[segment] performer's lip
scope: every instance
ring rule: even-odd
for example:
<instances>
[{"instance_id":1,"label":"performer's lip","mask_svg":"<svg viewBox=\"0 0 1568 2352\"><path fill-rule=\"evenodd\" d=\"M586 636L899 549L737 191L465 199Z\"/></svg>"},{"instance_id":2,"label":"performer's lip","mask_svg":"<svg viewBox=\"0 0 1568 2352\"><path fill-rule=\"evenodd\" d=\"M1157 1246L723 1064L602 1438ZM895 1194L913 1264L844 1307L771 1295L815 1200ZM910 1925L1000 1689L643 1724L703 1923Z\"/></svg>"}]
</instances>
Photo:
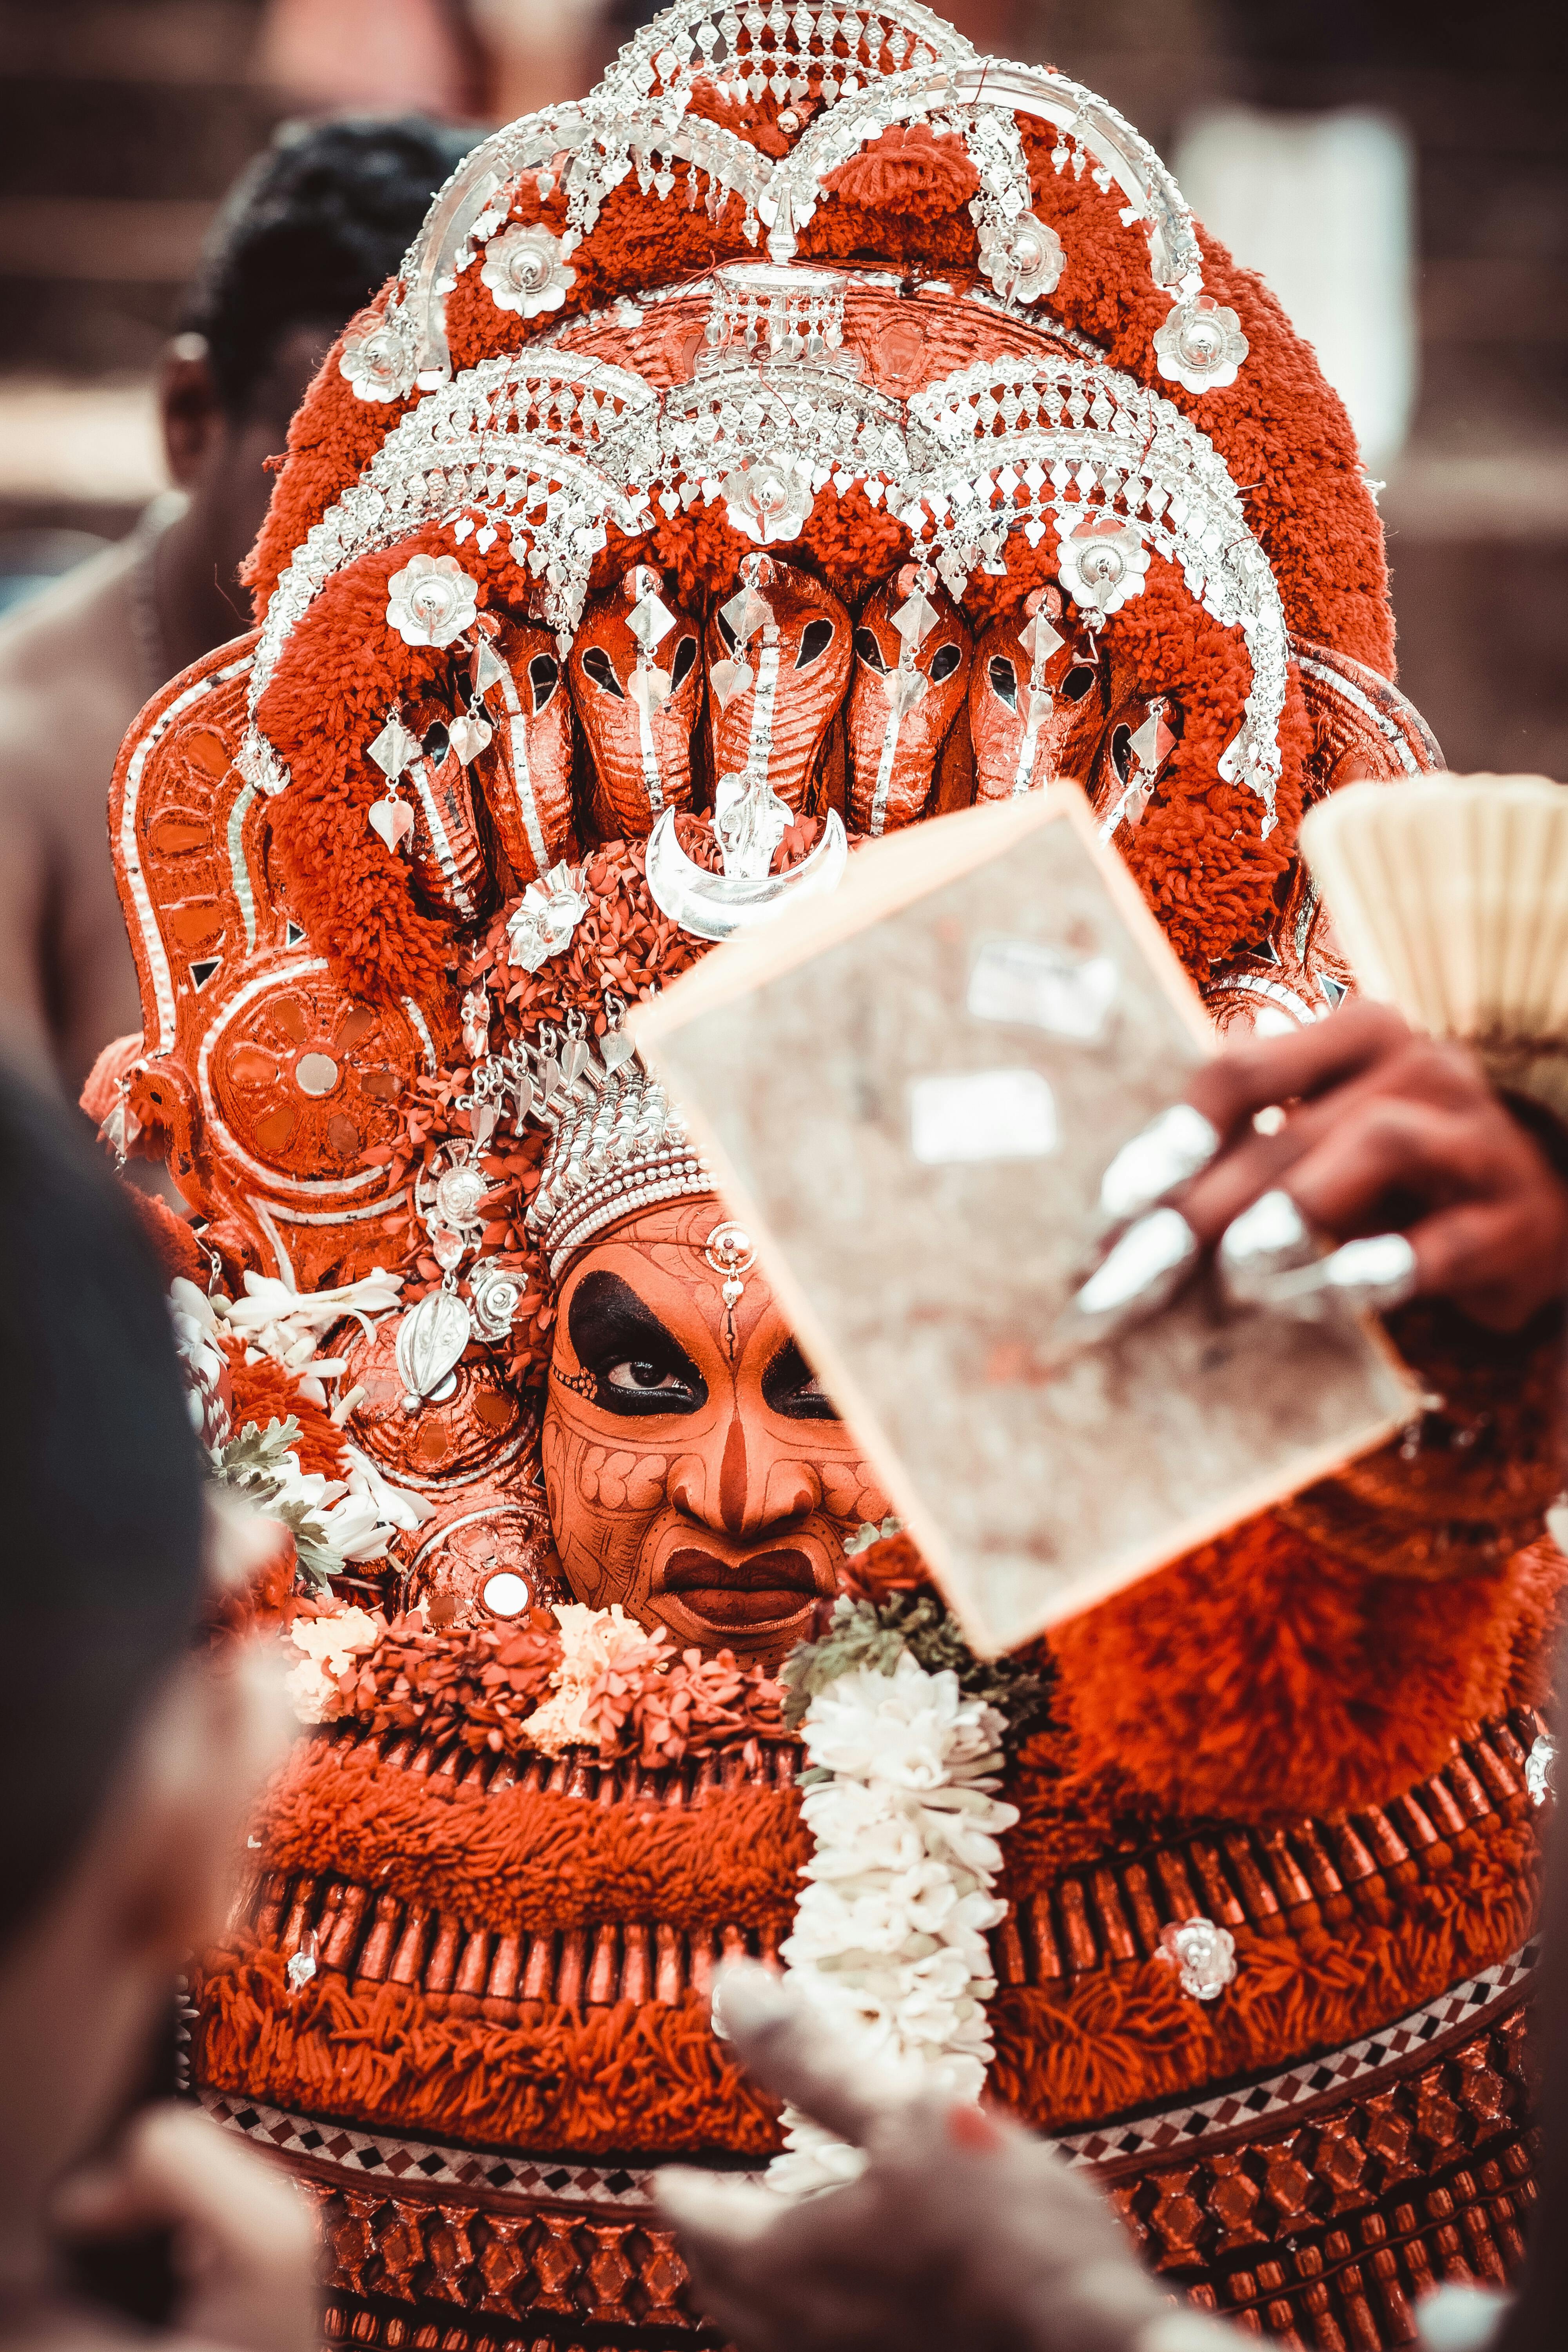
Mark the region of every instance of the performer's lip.
<instances>
[{"instance_id":1,"label":"performer's lip","mask_svg":"<svg viewBox=\"0 0 1568 2352\"><path fill-rule=\"evenodd\" d=\"M800 1614L817 1595L817 1583L808 1556L795 1549L773 1549L738 1561L726 1560L706 1551L691 1548L676 1550L665 1563L659 1581L666 1591L677 1596L691 1618L716 1630L755 1629L784 1622Z\"/></svg>"}]
</instances>

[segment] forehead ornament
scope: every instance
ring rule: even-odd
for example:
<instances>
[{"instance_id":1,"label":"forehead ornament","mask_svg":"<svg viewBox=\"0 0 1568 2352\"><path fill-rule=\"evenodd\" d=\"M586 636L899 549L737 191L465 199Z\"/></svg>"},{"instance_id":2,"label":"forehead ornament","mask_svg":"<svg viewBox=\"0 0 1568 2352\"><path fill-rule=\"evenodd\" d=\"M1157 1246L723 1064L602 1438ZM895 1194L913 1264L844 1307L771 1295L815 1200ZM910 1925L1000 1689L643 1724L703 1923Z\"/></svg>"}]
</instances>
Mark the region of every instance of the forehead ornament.
<instances>
[{"instance_id":1,"label":"forehead ornament","mask_svg":"<svg viewBox=\"0 0 1568 2352\"><path fill-rule=\"evenodd\" d=\"M721 1295L726 1316L726 1336L728 1350L733 1360L735 1345L734 1311L744 1293L744 1276L756 1264L756 1252L748 1230L735 1221L726 1221L712 1228L704 1245L704 1257L710 1267L723 1276Z\"/></svg>"}]
</instances>

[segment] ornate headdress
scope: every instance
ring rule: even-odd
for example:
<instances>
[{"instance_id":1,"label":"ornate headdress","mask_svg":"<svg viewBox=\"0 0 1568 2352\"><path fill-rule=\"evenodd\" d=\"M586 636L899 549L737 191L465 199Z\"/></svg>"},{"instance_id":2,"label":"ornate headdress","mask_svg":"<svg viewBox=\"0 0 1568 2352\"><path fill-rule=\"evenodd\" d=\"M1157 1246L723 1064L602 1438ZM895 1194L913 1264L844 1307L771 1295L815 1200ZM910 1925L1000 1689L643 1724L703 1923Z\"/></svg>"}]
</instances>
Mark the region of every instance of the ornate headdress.
<instances>
[{"instance_id":1,"label":"ornate headdress","mask_svg":"<svg viewBox=\"0 0 1568 2352\"><path fill-rule=\"evenodd\" d=\"M149 1020L130 1105L237 1252L310 1286L364 1269L415 1208L394 1147L400 1097L464 1059L454 976L499 908L547 969L579 860L616 838L634 845L657 915L696 949L838 879L850 839L1076 774L1215 1008L1311 1018L1335 993L1315 900L1294 852L1302 805L1351 772L1396 777L1436 763L1430 738L1395 691L1380 530L1344 414L1274 301L1196 227L1160 161L1110 108L1059 73L989 62L920 6L720 8L691 0L638 34L590 99L510 124L472 152L439 195L398 278L348 330L306 399L252 567L260 628L158 697L126 748L113 815ZM551 1263L625 1202L688 1173L686 1146L630 1069L574 1079L529 1222Z\"/></svg>"}]
</instances>

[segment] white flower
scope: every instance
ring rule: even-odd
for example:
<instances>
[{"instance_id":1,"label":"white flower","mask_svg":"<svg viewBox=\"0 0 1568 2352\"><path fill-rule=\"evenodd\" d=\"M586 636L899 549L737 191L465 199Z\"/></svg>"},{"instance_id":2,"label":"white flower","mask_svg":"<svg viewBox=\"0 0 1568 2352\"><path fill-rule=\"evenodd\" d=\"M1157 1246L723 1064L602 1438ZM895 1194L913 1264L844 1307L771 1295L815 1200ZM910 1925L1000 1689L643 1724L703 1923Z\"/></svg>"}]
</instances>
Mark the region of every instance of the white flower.
<instances>
[{"instance_id":1,"label":"white flower","mask_svg":"<svg viewBox=\"0 0 1568 2352\"><path fill-rule=\"evenodd\" d=\"M556 1694L530 1717L522 1729L531 1744L548 1754L557 1755L566 1747L589 1741L584 1713L589 1694L599 1675L611 1670L628 1673L664 1655L668 1639L661 1633L650 1636L639 1623L626 1617L618 1602L605 1612L575 1603L553 1605L563 1644L562 1664L554 1677Z\"/></svg>"},{"instance_id":2,"label":"white flower","mask_svg":"<svg viewBox=\"0 0 1568 2352\"><path fill-rule=\"evenodd\" d=\"M992 1795L1005 1724L994 1708L964 1696L952 1672L928 1673L907 1649L890 1676L865 1668L839 1676L812 1698L801 1732L810 1761L833 1776L806 1789L801 1812L816 1841L793 1930L780 1955L825 2021L850 2038L858 2065L886 2073L890 2083L940 2084L957 2098L978 2098L994 2048L984 2003L996 1990L987 1935L1006 1915L991 1888L1002 1857L995 1835L1016 1821L1016 1810ZM853 2177L860 2159L806 2120L786 2110L786 2152L769 2171L770 2183L786 2193L804 2194Z\"/></svg>"},{"instance_id":3,"label":"white flower","mask_svg":"<svg viewBox=\"0 0 1568 2352\"><path fill-rule=\"evenodd\" d=\"M1005 233L982 232L979 268L992 281L999 294L1022 303L1033 303L1054 291L1065 267L1065 252L1055 230L1031 214L1025 214Z\"/></svg>"},{"instance_id":4,"label":"white flower","mask_svg":"<svg viewBox=\"0 0 1568 2352\"><path fill-rule=\"evenodd\" d=\"M1236 383L1240 365L1248 355L1249 344L1235 310L1218 304L1208 295L1177 302L1152 337L1160 375L1195 394L1225 388Z\"/></svg>"},{"instance_id":5,"label":"white flower","mask_svg":"<svg viewBox=\"0 0 1568 2352\"><path fill-rule=\"evenodd\" d=\"M1135 595L1142 593L1151 556L1136 526L1102 512L1079 521L1070 534L1063 530L1058 541L1058 580L1063 590L1074 599L1081 610L1109 615Z\"/></svg>"},{"instance_id":6,"label":"white flower","mask_svg":"<svg viewBox=\"0 0 1568 2352\"><path fill-rule=\"evenodd\" d=\"M284 1678L284 1688L298 1719L304 1725L314 1725L335 1719L342 1707L341 1695L334 1681L322 1665L313 1658L304 1658Z\"/></svg>"},{"instance_id":7,"label":"white flower","mask_svg":"<svg viewBox=\"0 0 1568 2352\"><path fill-rule=\"evenodd\" d=\"M508 922L509 952L511 961L532 972L568 945L577 924L588 910L589 900L582 887L581 870L562 862L550 868L541 879L530 884Z\"/></svg>"},{"instance_id":8,"label":"white flower","mask_svg":"<svg viewBox=\"0 0 1568 2352\"><path fill-rule=\"evenodd\" d=\"M390 577L386 623L407 645L437 646L448 644L474 624L477 616L477 584L453 557L415 553L404 569Z\"/></svg>"},{"instance_id":9,"label":"white flower","mask_svg":"<svg viewBox=\"0 0 1568 2352\"><path fill-rule=\"evenodd\" d=\"M204 1444L210 1447L222 1444L230 1433L228 1362L217 1343L218 1325L213 1304L187 1277L175 1276L168 1295L168 1308L185 1382L187 1407L194 1428Z\"/></svg>"},{"instance_id":10,"label":"white flower","mask_svg":"<svg viewBox=\"0 0 1568 2352\"><path fill-rule=\"evenodd\" d=\"M294 1647L334 1674L341 1673L352 1657L376 1646L382 1628L371 1614L356 1605L314 1618L296 1617L289 1634Z\"/></svg>"},{"instance_id":11,"label":"white flower","mask_svg":"<svg viewBox=\"0 0 1568 2352\"><path fill-rule=\"evenodd\" d=\"M734 527L759 544L797 538L811 510L814 497L810 469L805 461L784 451L750 457L725 476L721 488L727 513Z\"/></svg>"},{"instance_id":12,"label":"white flower","mask_svg":"<svg viewBox=\"0 0 1568 2352\"><path fill-rule=\"evenodd\" d=\"M384 404L406 396L415 384L413 344L398 313L393 312L346 333L339 361L340 373L349 383L358 399Z\"/></svg>"},{"instance_id":13,"label":"white flower","mask_svg":"<svg viewBox=\"0 0 1568 2352\"><path fill-rule=\"evenodd\" d=\"M510 227L489 244L479 276L497 307L529 318L562 307L567 289L574 282L576 272L563 260L561 242L542 224Z\"/></svg>"}]
</instances>

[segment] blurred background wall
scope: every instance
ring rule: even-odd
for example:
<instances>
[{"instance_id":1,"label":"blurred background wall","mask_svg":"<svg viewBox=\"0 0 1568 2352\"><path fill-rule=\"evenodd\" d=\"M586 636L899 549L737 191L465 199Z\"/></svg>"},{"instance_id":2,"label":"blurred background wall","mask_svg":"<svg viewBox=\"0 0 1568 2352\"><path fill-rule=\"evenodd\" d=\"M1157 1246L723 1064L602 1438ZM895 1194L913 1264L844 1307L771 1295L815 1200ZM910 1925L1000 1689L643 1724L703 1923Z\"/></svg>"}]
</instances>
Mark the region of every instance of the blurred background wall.
<instances>
[{"instance_id":1,"label":"blurred background wall","mask_svg":"<svg viewBox=\"0 0 1568 2352\"><path fill-rule=\"evenodd\" d=\"M1458 768L1536 769L1568 780L1568 704L1562 648L1568 594L1568 15L1555 0L1495 0L1484 10L1443 0L954 0L950 12L978 46L1058 66L1108 96L1169 157L1201 217L1273 283L1351 404L1388 526L1403 681ZM215 201L280 118L339 107L420 105L456 119L497 119L584 90L639 16L630 0L0 0L0 604L129 527L163 479L147 383Z\"/></svg>"}]
</instances>

